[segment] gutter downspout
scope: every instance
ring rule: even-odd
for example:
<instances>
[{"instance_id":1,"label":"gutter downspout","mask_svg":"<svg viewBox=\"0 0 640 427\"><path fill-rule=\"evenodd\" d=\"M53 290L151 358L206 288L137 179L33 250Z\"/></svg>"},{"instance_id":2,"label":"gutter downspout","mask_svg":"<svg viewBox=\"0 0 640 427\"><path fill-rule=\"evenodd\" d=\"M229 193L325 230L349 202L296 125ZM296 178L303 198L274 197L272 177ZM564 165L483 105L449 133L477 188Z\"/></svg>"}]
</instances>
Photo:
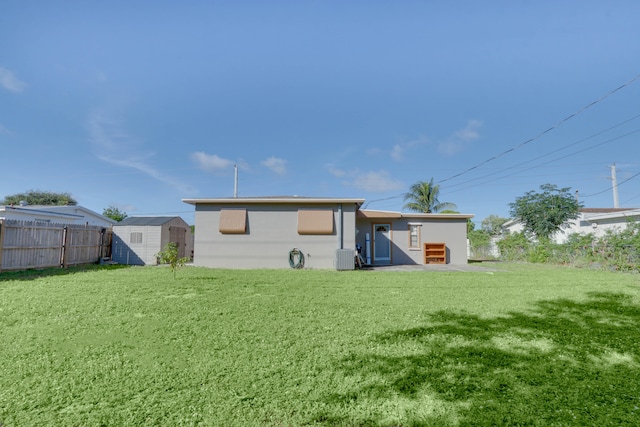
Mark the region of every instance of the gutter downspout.
<instances>
[{"instance_id":1,"label":"gutter downspout","mask_svg":"<svg viewBox=\"0 0 640 427\"><path fill-rule=\"evenodd\" d=\"M343 208L342 204L338 204L338 227L337 231L338 235L338 249L343 249L344 247L343 230Z\"/></svg>"}]
</instances>

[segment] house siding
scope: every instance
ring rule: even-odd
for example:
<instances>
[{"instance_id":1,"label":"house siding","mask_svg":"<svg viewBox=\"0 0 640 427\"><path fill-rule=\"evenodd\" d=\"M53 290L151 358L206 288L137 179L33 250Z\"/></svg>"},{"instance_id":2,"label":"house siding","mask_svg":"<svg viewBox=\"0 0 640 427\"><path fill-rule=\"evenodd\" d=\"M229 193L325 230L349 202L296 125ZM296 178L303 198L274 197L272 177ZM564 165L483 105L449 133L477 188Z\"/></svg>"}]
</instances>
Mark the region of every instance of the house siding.
<instances>
[{"instance_id":1,"label":"house siding","mask_svg":"<svg viewBox=\"0 0 640 427\"><path fill-rule=\"evenodd\" d=\"M357 224L358 232L356 241L366 252L366 233L373 235L372 225L386 223L391 224L391 263L397 265L424 264L423 245L429 242L445 242L447 249L447 263L454 264L467 264L467 218L453 219L424 218L409 217L400 219L392 218L386 220L382 218L368 219L358 219ZM409 247L409 224L420 224L420 249L415 249ZM363 258L366 259L366 254L362 253Z\"/></svg>"},{"instance_id":2,"label":"house siding","mask_svg":"<svg viewBox=\"0 0 640 427\"><path fill-rule=\"evenodd\" d=\"M292 249L297 248L305 255L305 268L329 269L335 267L336 249L342 248L355 250L355 204L341 204L336 203L318 204L258 204L234 205L197 203L195 217L196 232L194 251L194 265L218 268L290 268L289 254ZM297 232L298 209L332 209L334 217L334 230L332 234L320 235L302 235ZM220 209L236 209L240 207L247 210L247 230L245 234L224 234L219 231Z\"/></svg>"}]
</instances>

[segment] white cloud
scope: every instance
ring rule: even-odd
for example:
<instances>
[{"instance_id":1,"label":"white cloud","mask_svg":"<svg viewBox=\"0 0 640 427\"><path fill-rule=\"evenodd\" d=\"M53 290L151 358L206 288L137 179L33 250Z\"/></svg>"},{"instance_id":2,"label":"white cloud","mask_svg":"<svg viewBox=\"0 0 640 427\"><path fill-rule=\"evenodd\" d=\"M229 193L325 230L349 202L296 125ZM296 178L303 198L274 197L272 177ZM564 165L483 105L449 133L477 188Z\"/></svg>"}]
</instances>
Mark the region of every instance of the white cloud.
<instances>
[{"instance_id":1,"label":"white cloud","mask_svg":"<svg viewBox=\"0 0 640 427\"><path fill-rule=\"evenodd\" d=\"M349 187L352 187L369 192L378 193L382 192L393 191L404 188L404 184L400 181L390 176L388 172L383 170L364 172L356 168L346 170L337 168L330 163L327 167L330 174L334 177L342 179L342 184Z\"/></svg>"},{"instance_id":2,"label":"white cloud","mask_svg":"<svg viewBox=\"0 0 640 427\"><path fill-rule=\"evenodd\" d=\"M103 111L97 111L89 115L87 122L87 128L89 132L89 139L97 153L96 156L100 159L111 164L136 170L145 174L186 194L195 194L196 192L194 188L154 168L147 160L152 154L136 155L136 148L141 145L139 141L124 130L119 121L114 119Z\"/></svg>"},{"instance_id":3,"label":"white cloud","mask_svg":"<svg viewBox=\"0 0 640 427\"><path fill-rule=\"evenodd\" d=\"M465 128L456 131L445 140L440 142L438 145L438 151L445 156L451 156L463 150L473 142L480 138L479 129L483 124L483 122L478 120L470 120Z\"/></svg>"},{"instance_id":4,"label":"white cloud","mask_svg":"<svg viewBox=\"0 0 640 427\"><path fill-rule=\"evenodd\" d=\"M394 144L390 151L384 150L384 151L379 148L371 148L366 150L366 154L373 156L378 156L382 155L386 156L390 156L392 160L399 162L403 161L407 156L407 152L419 146L428 144L429 142L428 137L423 135L411 140L405 140Z\"/></svg>"},{"instance_id":5,"label":"white cloud","mask_svg":"<svg viewBox=\"0 0 640 427\"><path fill-rule=\"evenodd\" d=\"M286 160L272 156L260 163L265 166L271 170L275 173L283 176L286 172Z\"/></svg>"},{"instance_id":6,"label":"white cloud","mask_svg":"<svg viewBox=\"0 0 640 427\"><path fill-rule=\"evenodd\" d=\"M191 154L191 159L197 164L199 168L208 171L214 171L225 170L233 165L233 161L226 159L214 154L210 155L203 152L195 152Z\"/></svg>"},{"instance_id":7,"label":"white cloud","mask_svg":"<svg viewBox=\"0 0 640 427\"><path fill-rule=\"evenodd\" d=\"M330 174L336 177L340 178L346 176L346 171L339 169L336 168L332 166L329 166L328 169Z\"/></svg>"},{"instance_id":8,"label":"white cloud","mask_svg":"<svg viewBox=\"0 0 640 427\"><path fill-rule=\"evenodd\" d=\"M0 134L10 135L12 133L6 127L1 124L0 125Z\"/></svg>"},{"instance_id":9,"label":"white cloud","mask_svg":"<svg viewBox=\"0 0 640 427\"><path fill-rule=\"evenodd\" d=\"M101 111L96 111L89 115L87 122L87 127L89 131L91 141L95 146L101 150L115 151L120 147L125 146L127 141L131 139L129 136L120 129L119 123Z\"/></svg>"},{"instance_id":10,"label":"white cloud","mask_svg":"<svg viewBox=\"0 0 640 427\"><path fill-rule=\"evenodd\" d=\"M377 192L381 193L391 191L395 191L404 188L404 184L398 180L390 176L389 172L383 171L371 171L364 173L362 173L355 171L350 181L345 181L344 185L350 185L358 189L375 193Z\"/></svg>"},{"instance_id":11,"label":"white cloud","mask_svg":"<svg viewBox=\"0 0 640 427\"><path fill-rule=\"evenodd\" d=\"M401 161L404 157L405 147L399 144L395 144L391 152L391 156L393 160L397 161Z\"/></svg>"},{"instance_id":12,"label":"white cloud","mask_svg":"<svg viewBox=\"0 0 640 427\"><path fill-rule=\"evenodd\" d=\"M18 79L11 71L5 68L0 67L0 86L4 87L6 90L17 93L23 91L27 85L23 82Z\"/></svg>"}]
</instances>

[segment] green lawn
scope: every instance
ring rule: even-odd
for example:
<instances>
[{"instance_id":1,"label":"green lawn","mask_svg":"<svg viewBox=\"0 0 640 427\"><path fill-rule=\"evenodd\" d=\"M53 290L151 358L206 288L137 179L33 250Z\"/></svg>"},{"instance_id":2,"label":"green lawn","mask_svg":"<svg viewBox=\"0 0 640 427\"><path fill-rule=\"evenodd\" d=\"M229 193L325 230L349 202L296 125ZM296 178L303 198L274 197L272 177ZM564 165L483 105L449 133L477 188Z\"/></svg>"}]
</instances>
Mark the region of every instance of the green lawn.
<instances>
[{"instance_id":1,"label":"green lawn","mask_svg":"<svg viewBox=\"0 0 640 427\"><path fill-rule=\"evenodd\" d=\"M187 267L178 271L175 281L168 267L98 268L28 274L0 273L0 426L302 426L307 425L382 426L515 425L636 426L640 421L640 275L534 265L496 264L497 271L467 273L274 270L232 271Z\"/></svg>"}]
</instances>

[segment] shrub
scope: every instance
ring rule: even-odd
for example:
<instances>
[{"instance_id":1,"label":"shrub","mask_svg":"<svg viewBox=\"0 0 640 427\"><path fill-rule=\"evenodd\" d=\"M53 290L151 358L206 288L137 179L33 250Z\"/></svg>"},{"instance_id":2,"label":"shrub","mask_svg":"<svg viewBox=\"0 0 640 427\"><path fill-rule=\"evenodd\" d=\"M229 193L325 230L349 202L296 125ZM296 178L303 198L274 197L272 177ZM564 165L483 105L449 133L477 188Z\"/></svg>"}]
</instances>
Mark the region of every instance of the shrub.
<instances>
[{"instance_id":1,"label":"shrub","mask_svg":"<svg viewBox=\"0 0 640 427\"><path fill-rule=\"evenodd\" d=\"M175 279L176 271L179 268L184 266L190 259L186 257L180 258L178 248L176 243L170 242L165 246L163 251L160 252L156 255L160 264L169 264L173 273L174 280Z\"/></svg>"},{"instance_id":2,"label":"shrub","mask_svg":"<svg viewBox=\"0 0 640 427\"><path fill-rule=\"evenodd\" d=\"M574 233L569 235L566 242L562 244L556 244L544 239L539 242L531 242L524 232L511 234L507 236L497 243L500 250L500 259L507 261L525 261L539 263L547 263L570 264L575 266L595 268L605 268L620 271L631 271L640 272L640 222L631 222L624 230L608 230L603 236L598 238L592 234L580 234Z\"/></svg>"},{"instance_id":3,"label":"shrub","mask_svg":"<svg viewBox=\"0 0 640 427\"><path fill-rule=\"evenodd\" d=\"M509 261L522 261L526 260L526 255L532 243L527 238L523 232L519 233L513 233L506 236L497 243L502 259Z\"/></svg>"}]
</instances>

